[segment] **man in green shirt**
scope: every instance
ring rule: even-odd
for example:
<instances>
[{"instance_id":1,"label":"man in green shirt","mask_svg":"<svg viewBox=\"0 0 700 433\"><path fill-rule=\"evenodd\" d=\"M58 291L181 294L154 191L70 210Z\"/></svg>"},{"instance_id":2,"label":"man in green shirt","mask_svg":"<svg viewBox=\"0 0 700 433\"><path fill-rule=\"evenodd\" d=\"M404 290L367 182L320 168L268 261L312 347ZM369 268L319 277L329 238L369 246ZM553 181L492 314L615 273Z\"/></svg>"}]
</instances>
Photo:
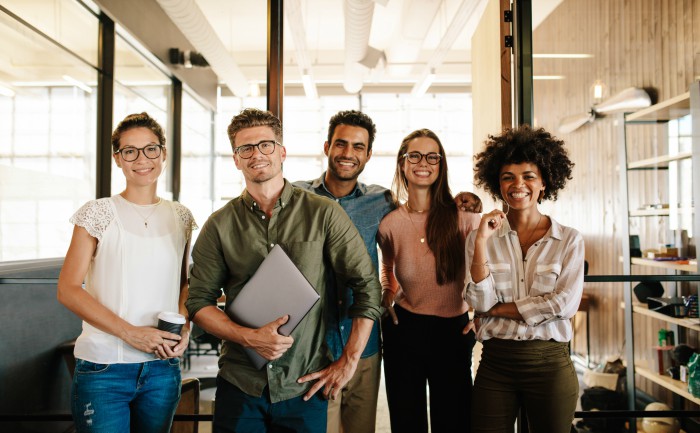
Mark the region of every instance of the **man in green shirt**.
<instances>
[{"instance_id":1,"label":"man in green shirt","mask_svg":"<svg viewBox=\"0 0 700 433\"><path fill-rule=\"evenodd\" d=\"M187 306L191 319L207 332L224 340L217 385L214 422L214 432L269 431L279 429L315 433L326 432L327 399L334 399L352 376L369 337L373 323L380 315L380 286L363 241L353 223L338 204L293 186L283 178L282 167L287 152L282 145L282 129L280 121L270 113L255 109L246 109L232 119L227 131L233 147L235 165L244 175L246 188L242 194L214 213L204 225L193 249L193 263ZM231 321L215 304L222 287L228 303L233 302L245 283L275 244L280 244L322 298L288 337L276 332L289 318L284 316L258 329L247 328ZM354 302L349 314L353 319L352 332L341 356L331 363L324 341L326 332L323 308L328 285L337 282L353 289ZM270 362L262 370L255 369L243 348L251 348Z\"/></svg>"}]
</instances>

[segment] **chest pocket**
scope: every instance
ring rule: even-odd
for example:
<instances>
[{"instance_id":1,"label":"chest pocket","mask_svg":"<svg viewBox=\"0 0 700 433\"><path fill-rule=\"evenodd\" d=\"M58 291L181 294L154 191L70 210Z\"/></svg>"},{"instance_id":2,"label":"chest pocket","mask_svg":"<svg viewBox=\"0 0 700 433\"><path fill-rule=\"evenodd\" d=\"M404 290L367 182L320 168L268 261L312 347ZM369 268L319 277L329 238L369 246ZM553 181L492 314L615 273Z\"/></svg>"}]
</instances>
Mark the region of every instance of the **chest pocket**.
<instances>
[{"instance_id":1,"label":"chest pocket","mask_svg":"<svg viewBox=\"0 0 700 433\"><path fill-rule=\"evenodd\" d=\"M553 292L556 286L556 282L561 272L561 264L557 263L553 263L551 264L537 265L536 271L531 289L530 296L535 296L547 294Z\"/></svg>"},{"instance_id":2,"label":"chest pocket","mask_svg":"<svg viewBox=\"0 0 700 433\"><path fill-rule=\"evenodd\" d=\"M509 302L513 302L513 271L510 263L493 263L489 265L489 269L494 280L495 285L495 289L499 302L504 303Z\"/></svg>"}]
</instances>

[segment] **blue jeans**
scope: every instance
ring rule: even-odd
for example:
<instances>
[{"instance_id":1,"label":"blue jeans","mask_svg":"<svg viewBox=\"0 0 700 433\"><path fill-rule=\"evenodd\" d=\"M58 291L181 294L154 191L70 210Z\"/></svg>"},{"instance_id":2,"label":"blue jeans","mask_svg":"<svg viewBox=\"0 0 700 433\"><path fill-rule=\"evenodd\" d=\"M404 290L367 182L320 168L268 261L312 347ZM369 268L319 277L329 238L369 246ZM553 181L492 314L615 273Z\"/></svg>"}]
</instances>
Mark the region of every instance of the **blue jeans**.
<instances>
[{"instance_id":1,"label":"blue jeans","mask_svg":"<svg viewBox=\"0 0 700 433\"><path fill-rule=\"evenodd\" d=\"M71 407L76 428L79 433L165 433L169 432L174 414L180 397L181 379L179 359L173 359L124 364L97 364L77 358L72 388Z\"/></svg>"},{"instance_id":2,"label":"blue jeans","mask_svg":"<svg viewBox=\"0 0 700 433\"><path fill-rule=\"evenodd\" d=\"M320 397L320 391L307 401L303 401L303 395L276 403L271 402L268 387L265 388L261 397L252 396L245 393L233 384L218 376L213 424L213 433L325 433L327 425L327 401Z\"/></svg>"}]
</instances>

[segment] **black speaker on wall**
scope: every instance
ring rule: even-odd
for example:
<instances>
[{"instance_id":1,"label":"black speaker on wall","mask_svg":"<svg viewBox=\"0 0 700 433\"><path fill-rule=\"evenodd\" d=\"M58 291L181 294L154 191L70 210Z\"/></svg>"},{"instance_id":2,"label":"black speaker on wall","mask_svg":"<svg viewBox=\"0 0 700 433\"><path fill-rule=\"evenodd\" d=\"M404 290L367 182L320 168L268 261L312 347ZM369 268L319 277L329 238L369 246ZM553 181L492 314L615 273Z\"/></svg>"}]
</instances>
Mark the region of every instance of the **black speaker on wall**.
<instances>
[{"instance_id":1,"label":"black speaker on wall","mask_svg":"<svg viewBox=\"0 0 700 433\"><path fill-rule=\"evenodd\" d=\"M640 243L639 236L637 235L631 235L629 236L630 248L630 256L633 257L642 257L642 252L640 247Z\"/></svg>"}]
</instances>

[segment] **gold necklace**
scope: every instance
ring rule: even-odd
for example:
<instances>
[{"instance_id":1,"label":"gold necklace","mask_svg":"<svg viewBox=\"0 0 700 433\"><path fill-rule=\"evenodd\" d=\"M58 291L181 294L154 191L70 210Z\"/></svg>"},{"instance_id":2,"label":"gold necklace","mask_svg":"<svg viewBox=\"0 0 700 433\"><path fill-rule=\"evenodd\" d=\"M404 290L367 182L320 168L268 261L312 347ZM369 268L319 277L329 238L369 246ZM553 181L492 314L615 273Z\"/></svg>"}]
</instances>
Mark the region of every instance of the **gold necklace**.
<instances>
[{"instance_id":1,"label":"gold necklace","mask_svg":"<svg viewBox=\"0 0 700 433\"><path fill-rule=\"evenodd\" d=\"M521 248L525 248L526 245L529 245L529 243L531 239L534 234L540 223L542 218L542 214L540 214L538 221L533 229L531 230L526 242L522 243L520 243Z\"/></svg>"},{"instance_id":2,"label":"gold necklace","mask_svg":"<svg viewBox=\"0 0 700 433\"><path fill-rule=\"evenodd\" d=\"M420 236L420 231L418 230L413 221L411 216L411 212L409 211L408 213L409 219L416 233ZM420 241L422 244L425 243L425 236L421 237L420 237ZM408 202L406 202L407 209L410 210L410 208L408 205ZM421 213L424 211L420 211L417 213Z\"/></svg>"},{"instance_id":3,"label":"gold necklace","mask_svg":"<svg viewBox=\"0 0 700 433\"><path fill-rule=\"evenodd\" d=\"M153 205L152 204L153 208L149 214L145 217L139 211L136 204L133 203L128 200L124 199L130 204L132 208L137 215L143 219L145 228L148 228L148 220L155 212L162 201L162 198L159 197L157 202Z\"/></svg>"},{"instance_id":4,"label":"gold necklace","mask_svg":"<svg viewBox=\"0 0 700 433\"><path fill-rule=\"evenodd\" d=\"M415 210L411 208L407 199L406 204L406 206L410 213L411 212L422 213L426 211L424 210Z\"/></svg>"}]
</instances>

